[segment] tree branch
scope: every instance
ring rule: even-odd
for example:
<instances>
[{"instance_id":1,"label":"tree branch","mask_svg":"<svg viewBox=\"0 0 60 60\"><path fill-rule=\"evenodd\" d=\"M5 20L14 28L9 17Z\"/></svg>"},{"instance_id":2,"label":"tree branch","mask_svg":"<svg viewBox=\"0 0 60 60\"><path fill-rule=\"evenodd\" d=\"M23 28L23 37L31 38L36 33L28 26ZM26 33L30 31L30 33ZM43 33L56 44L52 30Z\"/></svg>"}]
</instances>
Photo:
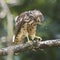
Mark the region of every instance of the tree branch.
<instances>
[{"instance_id":1,"label":"tree branch","mask_svg":"<svg viewBox=\"0 0 60 60\"><path fill-rule=\"evenodd\" d=\"M14 53L18 52L22 52L27 50L38 49L38 48L42 49L54 46L55 47L60 47L60 39L55 39L57 40L52 40L40 41L36 40L32 42L28 43L23 43L18 45L14 45L13 47L13 45L5 48L1 48L0 51L0 55L7 55L9 53L7 52L13 50Z\"/></svg>"}]
</instances>

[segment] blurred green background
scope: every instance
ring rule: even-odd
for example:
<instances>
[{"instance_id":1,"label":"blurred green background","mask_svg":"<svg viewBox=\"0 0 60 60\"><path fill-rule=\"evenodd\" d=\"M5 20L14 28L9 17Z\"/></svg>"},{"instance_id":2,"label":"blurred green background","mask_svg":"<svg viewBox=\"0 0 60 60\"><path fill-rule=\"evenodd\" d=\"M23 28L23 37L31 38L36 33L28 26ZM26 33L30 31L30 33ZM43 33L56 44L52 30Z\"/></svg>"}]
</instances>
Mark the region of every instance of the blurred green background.
<instances>
[{"instance_id":1,"label":"blurred green background","mask_svg":"<svg viewBox=\"0 0 60 60\"><path fill-rule=\"evenodd\" d=\"M60 0L5 0L6 3L10 11L13 16L13 25L14 29L13 27L14 30L12 31L15 31L14 22L14 18L21 13L25 11L32 10L36 9L41 11L43 13L44 17L44 21L42 26L39 26L38 24L37 31L37 35L42 37L43 40L58 39L60 38ZM36 49L38 50L35 52L29 51L31 52L26 51L17 55L14 55L13 60L60 60L60 48L55 47L51 47L51 48L44 49L43 51L41 50ZM4 16L0 16L0 40L2 40L4 47L6 44L4 42L6 41L2 39L7 39L5 38L7 35L7 20L6 16L2 17ZM6 56L1 57L0 55L1 60L6 60ZM0 5L0 12L3 12L3 8L1 7L1 3ZM0 45L2 48L3 46L0 44Z\"/></svg>"}]
</instances>

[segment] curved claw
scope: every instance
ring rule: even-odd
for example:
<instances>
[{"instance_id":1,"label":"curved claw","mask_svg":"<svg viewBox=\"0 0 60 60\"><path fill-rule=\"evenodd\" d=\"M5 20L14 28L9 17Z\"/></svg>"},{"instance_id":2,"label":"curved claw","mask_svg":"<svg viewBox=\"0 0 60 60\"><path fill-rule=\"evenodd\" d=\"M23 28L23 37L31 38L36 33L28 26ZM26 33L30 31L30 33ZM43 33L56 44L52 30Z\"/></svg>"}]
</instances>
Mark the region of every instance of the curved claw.
<instances>
[{"instance_id":1,"label":"curved claw","mask_svg":"<svg viewBox=\"0 0 60 60\"><path fill-rule=\"evenodd\" d=\"M42 39L42 38L37 36L35 36L35 39L38 39L40 42Z\"/></svg>"}]
</instances>

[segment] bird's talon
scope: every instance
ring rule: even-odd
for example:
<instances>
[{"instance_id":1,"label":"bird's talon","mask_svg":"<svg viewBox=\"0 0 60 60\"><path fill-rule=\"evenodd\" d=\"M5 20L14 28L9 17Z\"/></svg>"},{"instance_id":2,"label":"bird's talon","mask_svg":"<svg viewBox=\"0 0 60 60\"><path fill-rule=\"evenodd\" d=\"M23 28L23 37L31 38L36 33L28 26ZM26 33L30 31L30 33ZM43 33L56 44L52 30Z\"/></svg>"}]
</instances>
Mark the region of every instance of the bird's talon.
<instances>
[{"instance_id":1,"label":"bird's talon","mask_svg":"<svg viewBox=\"0 0 60 60\"><path fill-rule=\"evenodd\" d=\"M27 43L30 43L32 41L28 40Z\"/></svg>"},{"instance_id":2,"label":"bird's talon","mask_svg":"<svg viewBox=\"0 0 60 60\"><path fill-rule=\"evenodd\" d=\"M42 38L37 36L34 38L37 39L40 41L42 40Z\"/></svg>"}]
</instances>

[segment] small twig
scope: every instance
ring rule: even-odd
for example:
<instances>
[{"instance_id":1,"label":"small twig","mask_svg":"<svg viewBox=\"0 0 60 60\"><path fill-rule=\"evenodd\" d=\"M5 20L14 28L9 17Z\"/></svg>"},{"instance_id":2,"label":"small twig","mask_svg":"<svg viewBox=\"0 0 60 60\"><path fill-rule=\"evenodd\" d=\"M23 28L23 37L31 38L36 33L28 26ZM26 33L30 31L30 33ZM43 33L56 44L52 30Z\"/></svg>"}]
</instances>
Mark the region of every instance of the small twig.
<instances>
[{"instance_id":1,"label":"small twig","mask_svg":"<svg viewBox=\"0 0 60 60\"><path fill-rule=\"evenodd\" d=\"M22 52L30 49L31 50L34 48L38 49L38 48L42 49L54 46L56 47L60 47L60 39L55 39L57 40L53 40L41 41L36 41L38 40L28 43L23 43L18 45L14 45L13 47L13 45L5 48L0 49L0 55L7 55L8 53L9 48L11 50L13 48L14 53L18 52ZM33 46L33 47L32 48L32 46Z\"/></svg>"}]
</instances>

